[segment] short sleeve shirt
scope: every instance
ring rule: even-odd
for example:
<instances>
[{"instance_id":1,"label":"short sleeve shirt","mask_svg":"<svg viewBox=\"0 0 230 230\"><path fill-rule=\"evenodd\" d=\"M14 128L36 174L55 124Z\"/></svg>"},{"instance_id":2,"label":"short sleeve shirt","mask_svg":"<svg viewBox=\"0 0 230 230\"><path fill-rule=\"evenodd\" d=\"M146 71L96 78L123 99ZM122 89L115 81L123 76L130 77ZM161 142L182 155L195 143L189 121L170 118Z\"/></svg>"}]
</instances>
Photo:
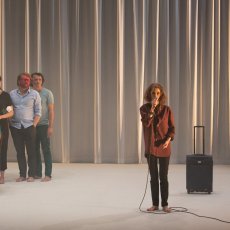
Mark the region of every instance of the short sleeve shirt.
<instances>
[{"instance_id":1,"label":"short sleeve shirt","mask_svg":"<svg viewBox=\"0 0 230 230\"><path fill-rule=\"evenodd\" d=\"M40 120L38 124L38 126L45 125L49 125L49 110L48 106L51 104L54 104L54 100L53 93L49 90L43 87L41 91L39 92L41 99L42 110L42 114Z\"/></svg>"},{"instance_id":2,"label":"short sleeve shirt","mask_svg":"<svg viewBox=\"0 0 230 230\"><path fill-rule=\"evenodd\" d=\"M6 114L7 112L6 108L9 106L12 106L12 101L10 97L9 93L8 93L4 91L0 94L0 115ZM1 119L0 122L1 125L7 124L8 120L9 119Z\"/></svg>"}]
</instances>

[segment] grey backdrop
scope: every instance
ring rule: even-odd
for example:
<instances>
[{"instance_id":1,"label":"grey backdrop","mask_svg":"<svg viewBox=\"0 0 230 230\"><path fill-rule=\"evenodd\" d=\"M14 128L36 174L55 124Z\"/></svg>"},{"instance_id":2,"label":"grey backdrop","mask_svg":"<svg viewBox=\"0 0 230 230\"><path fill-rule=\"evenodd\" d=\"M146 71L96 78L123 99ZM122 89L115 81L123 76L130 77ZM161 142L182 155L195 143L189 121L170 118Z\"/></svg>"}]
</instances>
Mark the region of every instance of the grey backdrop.
<instances>
[{"instance_id":1,"label":"grey backdrop","mask_svg":"<svg viewBox=\"0 0 230 230\"><path fill-rule=\"evenodd\" d=\"M52 141L53 158L55 162L131 163L139 163L144 162L142 129L139 112L139 108L143 102L143 92L148 85L153 82L159 82L165 86L168 96L168 103L174 112L176 128L176 137L174 141L171 162L178 163L185 163L185 155L193 153L193 125L205 125L206 153L213 155L215 163L230 163L230 131L229 127L230 113L230 88L230 4L228 0L74 0L6 0L1 2L1 36L2 40L1 59L1 74L4 78L4 87L8 91L16 87L16 78L19 73L25 71L29 72L40 71L46 76L45 86L53 91L55 99L55 126ZM9 148L9 160L16 161L15 152L10 139Z\"/></svg>"}]
</instances>

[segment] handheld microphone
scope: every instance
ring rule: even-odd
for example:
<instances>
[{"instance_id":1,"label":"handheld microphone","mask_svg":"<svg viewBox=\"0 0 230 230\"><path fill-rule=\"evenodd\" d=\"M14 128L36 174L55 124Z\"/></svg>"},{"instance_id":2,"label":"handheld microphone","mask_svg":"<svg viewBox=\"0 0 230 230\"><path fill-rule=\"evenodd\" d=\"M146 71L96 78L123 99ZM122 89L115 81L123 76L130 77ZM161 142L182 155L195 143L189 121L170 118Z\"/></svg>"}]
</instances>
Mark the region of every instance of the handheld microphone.
<instances>
[{"instance_id":1,"label":"handheld microphone","mask_svg":"<svg viewBox=\"0 0 230 230\"><path fill-rule=\"evenodd\" d=\"M154 98L153 98L152 102L151 102L153 107L156 107L159 102L158 100L160 99L156 97Z\"/></svg>"}]
</instances>

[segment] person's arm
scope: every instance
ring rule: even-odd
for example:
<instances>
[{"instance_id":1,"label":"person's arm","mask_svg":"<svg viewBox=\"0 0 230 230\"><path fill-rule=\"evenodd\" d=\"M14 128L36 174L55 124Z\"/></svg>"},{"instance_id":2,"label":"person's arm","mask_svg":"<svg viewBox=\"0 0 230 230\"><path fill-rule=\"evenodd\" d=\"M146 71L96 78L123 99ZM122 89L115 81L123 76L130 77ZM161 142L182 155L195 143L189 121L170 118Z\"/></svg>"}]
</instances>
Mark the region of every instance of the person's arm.
<instances>
[{"instance_id":1,"label":"person's arm","mask_svg":"<svg viewBox=\"0 0 230 230\"><path fill-rule=\"evenodd\" d=\"M34 107L34 113L33 126L36 127L40 119L41 115L41 98L39 94L37 92L37 96L35 100Z\"/></svg>"},{"instance_id":2,"label":"person's arm","mask_svg":"<svg viewBox=\"0 0 230 230\"><path fill-rule=\"evenodd\" d=\"M40 116L36 115L35 114L33 122L33 126L36 127L40 119Z\"/></svg>"},{"instance_id":3,"label":"person's arm","mask_svg":"<svg viewBox=\"0 0 230 230\"><path fill-rule=\"evenodd\" d=\"M7 119L13 116L14 115L13 106L8 106L6 110L8 112L2 115L0 115L0 120L3 119Z\"/></svg>"},{"instance_id":4,"label":"person's arm","mask_svg":"<svg viewBox=\"0 0 230 230\"><path fill-rule=\"evenodd\" d=\"M169 140L173 141L175 134L175 130L174 117L172 112L170 108L169 108L168 127L168 132L166 136L168 137L166 138L172 138Z\"/></svg>"},{"instance_id":5,"label":"person's arm","mask_svg":"<svg viewBox=\"0 0 230 230\"><path fill-rule=\"evenodd\" d=\"M168 125L169 126L167 135L166 136L167 138L164 144L163 145L164 150L166 148L167 148L171 140L172 141L174 138L175 132L174 117L172 113L171 109L169 109Z\"/></svg>"},{"instance_id":6,"label":"person's arm","mask_svg":"<svg viewBox=\"0 0 230 230\"><path fill-rule=\"evenodd\" d=\"M148 111L146 107L147 106L143 106L140 108L141 120L142 122L145 127L149 127L152 124L153 120L154 109L151 107L152 108Z\"/></svg>"},{"instance_id":7,"label":"person's arm","mask_svg":"<svg viewBox=\"0 0 230 230\"><path fill-rule=\"evenodd\" d=\"M49 124L47 132L47 136L50 137L51 137L51 136L53 132L54 115L54 104L50 104L48 105L49 117Z\"/></svg>"},{"instance_id":8,"label":"person's arm","mask_svg":"<svg viewBox=\"0 0 230 230\"><path fill-rule=\"evenodd\" d=\"M163 145L163 149L167 148L171 140L171 137L168 137Z\"/></svg>"}]
</instances>

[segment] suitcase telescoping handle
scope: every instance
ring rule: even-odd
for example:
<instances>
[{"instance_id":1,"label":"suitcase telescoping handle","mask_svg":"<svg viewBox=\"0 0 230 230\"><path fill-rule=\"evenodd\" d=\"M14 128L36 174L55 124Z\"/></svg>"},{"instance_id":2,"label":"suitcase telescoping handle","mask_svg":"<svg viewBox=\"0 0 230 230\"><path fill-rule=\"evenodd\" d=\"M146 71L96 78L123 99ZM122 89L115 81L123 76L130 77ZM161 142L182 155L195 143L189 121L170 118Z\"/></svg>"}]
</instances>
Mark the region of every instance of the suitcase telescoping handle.
<instances>
[{"instance_id":1,"label":"suitcase telescoping handle","mask_svg":"<svg viewBox=\"0 0 230 230\"><path fill-rule=\"evenodd\" d=\"M202 129L203 135L202 133L203 139L203 155L205 152L205 142L204 138L205 134L205 127L203 126L194 126L194 154L197 154L195 153L196 149L196 129L198 128Z\"/></svg>"}]
</instances>

